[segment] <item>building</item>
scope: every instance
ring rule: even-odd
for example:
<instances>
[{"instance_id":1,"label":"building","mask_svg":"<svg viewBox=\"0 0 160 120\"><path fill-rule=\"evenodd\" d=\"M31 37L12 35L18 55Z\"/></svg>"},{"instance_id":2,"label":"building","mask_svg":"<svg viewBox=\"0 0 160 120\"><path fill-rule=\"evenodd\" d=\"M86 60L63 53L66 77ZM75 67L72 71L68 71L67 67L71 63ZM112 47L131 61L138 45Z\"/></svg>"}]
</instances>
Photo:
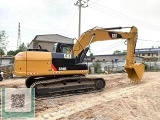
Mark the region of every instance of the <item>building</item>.
<instances>
[{"instance_id":1,"label":"building","mask_svg":"<svg viewBox=\"0 0 160 120\"><path fill-rule=\"evenodd\" d=\"M126 55L127 54L110 54L108 55L95 55L91 57L87 57L87 60L85 57L85 64L86 62L89 66L93 66L91 65L95 62L100 62L101 66L101 70L103 71L107 70L108 71L116 72L120 72L124 70ZM135 62L140 63L144 62L143 61L143 57L136 56L135 58ZM88 63L87 61L88 59Z\"/></svg>"},{"instance_id":2,"label":"building","mask_svg":"<svg viewBox=\"0 0 160 120\"><path fill-rule=\"evenodd\" d=\"M6 65L13 64L13 59L14 57L13 56L3 55L2 58L0 56L0 66L5 66Z\"/></svg>"},{"instance_id":3,"label":"building","mask_svg":"<svg viewBox=\"0 0 160 120\"><path fill-rule=\"evenodd\" d=\"M97 61L104 62L112 62L116 63L121 61L125 61L126 57L126 54L111 54L107 55L94 55L94 57L93 62ZM137 56L135 58L135 62L139 62L142 63L143 59L143 57Z\"/></svg>"},{"instance_id":4,"label":"building","mask_svg":"<svg viewBox=\"0 0 160 120\"><path fill-rule=\"evenodd\" d=\"M13 77L13 62L14 56L2 55L4 56L0 57L0 73L2 74L4 75L2 75L4 79L11 78Z\"/></svg>"},{"instance_id":5,"label":"building","mask_svg":"<svg viewBox=\"0 0 160 120\"><path fill-rule=\"evenodd\" d=\"M74 43L74 39L66 37L61 35L55 34L47 34L45 35L36 35L35 37L31 42L28 48L31 49L35 49L39 48L39 44L43 49L46 49L51 52L52 52L54 48L54 44L58 42L69 43L73 44Z\"/></svg>"},{"instance_id":6,"label":"building","mask_svg":"<svg viewBox=\"0 0 160 120\"><path fill-rule=\"evenodd\" d=\"M160 52L160 48L144 48L142 49L137 49L135 50L136 56L138 56L143 57L143 61L148 62L152 61L153 62L160 61L160 55L159 57Z\"/></svg>"}]
</instances>

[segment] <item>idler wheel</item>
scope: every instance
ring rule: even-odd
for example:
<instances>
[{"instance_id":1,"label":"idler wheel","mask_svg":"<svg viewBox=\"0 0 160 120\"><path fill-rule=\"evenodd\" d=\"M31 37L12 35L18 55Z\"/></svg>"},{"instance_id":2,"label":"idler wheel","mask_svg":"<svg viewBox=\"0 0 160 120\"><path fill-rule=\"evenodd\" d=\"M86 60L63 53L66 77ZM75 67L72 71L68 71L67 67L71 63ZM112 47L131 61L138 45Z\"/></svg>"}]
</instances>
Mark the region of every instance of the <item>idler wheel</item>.
<instances>
[{"instance_id":1,"label":"idler wheel","mask_svg":"<svg viewBox=\"0 0 160 120\"><path fill-rule=\"evenodd\" d=\"M97 89L101 89L105 87L105 82L103 78L99 78L95 81L95 85Z\"/></svg>"}]
</instances>

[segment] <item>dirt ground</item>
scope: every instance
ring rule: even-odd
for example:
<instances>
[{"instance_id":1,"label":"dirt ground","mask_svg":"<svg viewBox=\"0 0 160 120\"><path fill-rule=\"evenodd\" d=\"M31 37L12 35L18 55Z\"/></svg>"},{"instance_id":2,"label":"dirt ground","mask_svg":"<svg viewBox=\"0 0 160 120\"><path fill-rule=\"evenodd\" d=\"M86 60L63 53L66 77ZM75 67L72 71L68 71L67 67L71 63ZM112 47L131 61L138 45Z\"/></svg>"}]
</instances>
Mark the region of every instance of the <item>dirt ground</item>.
<instances>
[{"instance_id":1,"label":"dirt ground","mask_svg":"<svg viewBox=\"0 0 160 120\"><path fill-rule=\"evenodd\" d=\"M127 77L127 73L110 74L94 75L100 77L103 77L106 81L106 88L102 92L87 94L70 96L66 97L56 98L51 98L35 99L35 114L36 120L160 120L160 72L146 72L143 77L142 84L137 84L131 83ZM0 83L0 87L15 87L13 88L21 87L25 87L24 82L26 81L23 79L11 79L9 80L5 80Z\"/></svg>"}]
</instances>

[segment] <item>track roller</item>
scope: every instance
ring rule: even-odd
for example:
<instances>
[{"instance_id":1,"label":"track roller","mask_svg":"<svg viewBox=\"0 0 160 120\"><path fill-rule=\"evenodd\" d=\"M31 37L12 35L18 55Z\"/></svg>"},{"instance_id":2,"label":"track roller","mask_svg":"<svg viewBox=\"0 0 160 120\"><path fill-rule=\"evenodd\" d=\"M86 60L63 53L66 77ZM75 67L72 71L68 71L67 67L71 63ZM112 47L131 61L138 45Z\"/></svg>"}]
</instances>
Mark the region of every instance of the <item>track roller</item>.
<instances>
[{"instance_id":1,"label":"track roller","mask_svg":"<svg viewBox=\"0 0 160 120\"><path fill-rule=\"evenodd\" d=\"M25 82L25 84L27 88L31 88L30 87L35 81L36 80L32 77L28 77Z\"/></svg>"},{"instance_id":2,"label":"track roller","mask_svg":"<svg viewBox=\"0 0 160 120\"><path fill-rule=\"evenodd\" d=\"M103 78L97 78L95 81L95 86L98 90L104 88L105 86L105 82Z\"/></svg>"}]
</instances>

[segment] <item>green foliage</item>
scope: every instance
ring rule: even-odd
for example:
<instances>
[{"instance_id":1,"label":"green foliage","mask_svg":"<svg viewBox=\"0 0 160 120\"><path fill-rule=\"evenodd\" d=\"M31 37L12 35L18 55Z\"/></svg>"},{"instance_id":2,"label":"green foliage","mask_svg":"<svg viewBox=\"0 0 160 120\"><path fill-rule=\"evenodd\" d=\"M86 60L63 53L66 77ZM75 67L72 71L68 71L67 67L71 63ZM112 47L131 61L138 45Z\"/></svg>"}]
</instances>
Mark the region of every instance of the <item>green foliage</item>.
<instances>
[{"instance_id":1,"label":"green foliage","mask_svg":"<svg viewBox=\"0 0 160 120\"><path fill-rule=\"evenodd\" d=\"M11 50L7 52L7 55L14 55L12 56L16 55L16 51Z\"/></svg>"},{"instance_id":2,"label":"green foliage","mask_svg":"<svg viewBox=\"0 0 160 120\"><path fill-rule=\"evenodd\" d=\"M93 64L94 70L94 72L99 74L99 73L103 72L101 70L101 63L97 61L98 62L94 62Z\"/></svg>"},{"instance_id":3,"label":"green foliage","mask_svg":"<svg viewBox=\"0 0 160 120\"><path fill-rule=\"evenodd\" d=\"M26 51L27 50L27 46L23 43L19 46L19 50L18 48L19 52Z\"/></svg>"},{"instance_id":4,"label":"green foliage","mask_svg":"<svg viewBox=\"0 0 160 120\"><path fill-rule=\"evenodd\" d=\"M0 49L0 55L5 55L5 53L3 49Z\"/></svg>"},{"instance_id":5,"label":"green foliage","mask_svg":"<svg viewBox=\"0 0 160 120\"><path fill-rule=\"evenodd\" d=\"M115 50L113 54L126 54L126 52L124 51Z\"/></svg>"},{"instance_id":6,"label":"green foliage","mask_svg":"<svg viewBox=\"0 0 160 120\"><path fill-rule=\"evenodd\" d=\"M147 64L143 62L143 63L145 66L145 70L149 70L149 65L147 65Z\"/></svg>"},{"instance_id":7,"label":"green foliage","mask_svg":"<svg viewBox=\"0 0 160 120\"><path fill-rule=\"evenodd\" d=\"M3 31L0 31L0 49L3 51L5 51L8 43L6 33L3 29Z\"/></svg>"},{"instance_id":8,"label":"green foliage","mask_svg":"<svg viewBox=\"0 0 160 120\"><path fill-rule=\"evenodd\" d=\"M125 51L123 51L122 54L127 54L127 52Z\"/></svg>"},{"instance_id":9,"label":"green foliage","mask_svg":"<svg viewBox=\"0 0 160 120\"><path fill-rule=\"evenodd\" d=\"M8 51L7 54L7 55L11 55L15 56L16 54L20 52L25 51L27 50L27 46L23 43L22 43L17 50L13 51L13 50Z\"/></svg>"},{"instance_id":10,"label":"green foliage","mask_svg":"<svg viewBox=\"0 0 160 120\"><path fill-rule=\"evenodd\" d=\"M117 50L115 50L113 54L121 54L121 51Z\"/></svg>"},{"instance_id":11,"label":"green foliage","mask_svg":"<svg viewBox=\"0 0 160 120\"><path fill-rule=\"evenodd\" d=\"M93 57L93 53L90 53L90 57Z\"/></svg>"},{"instance_id":12,"label":"green foliage","mask_svg":"<svg viewBox=\"0 0 160 120\"><path fill-rule=\"evenodd\" d=\"M89 56L93 57L93 53L91 51L90 46L88 51L89 55Z\"/></svg>"}]
</instances>

